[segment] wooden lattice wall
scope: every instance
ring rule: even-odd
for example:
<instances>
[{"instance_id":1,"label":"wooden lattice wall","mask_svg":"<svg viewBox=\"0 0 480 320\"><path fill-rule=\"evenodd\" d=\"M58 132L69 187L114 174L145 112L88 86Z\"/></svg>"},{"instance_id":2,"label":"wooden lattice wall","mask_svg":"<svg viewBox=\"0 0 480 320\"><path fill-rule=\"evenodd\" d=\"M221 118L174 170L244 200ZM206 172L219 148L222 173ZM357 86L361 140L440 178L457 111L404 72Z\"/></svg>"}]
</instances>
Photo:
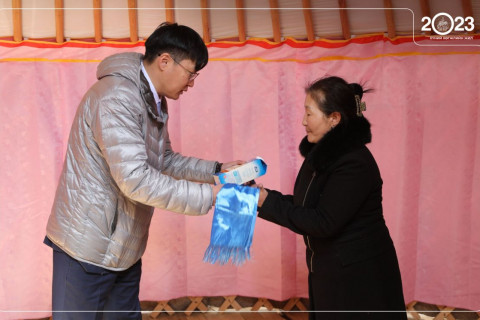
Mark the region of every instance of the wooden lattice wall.
<instances>
[{"instance_id":1,"label":"wooden lattice wall","mask_svg":"<svg viewBox=\"0 0 480 320\"><path fill-rule=\"evenodd\" d=\"M143 302L144 309L150 310L149 319L156 319L167 318L172 315L180 313L189 316L198 311L219 313L236 311L241 312L247 310L250 312L261 311L274 311L287 312L291 311L300 312L307 312L308 300L301 298L293 298L283 302L273 301L262 298L250 298L235 296L227 296L214 298L200 297L189 297L170 301L154 302ZM473 311L446 306L428 304L416 301L413 301L406 306L408 319L415 320L480 320L480 310Z\"/></svg>"},{"instance_id":2,"label":"wooden lattice wall","mask_svg":"<svg viewBox=\"0 0 480 320\"><path fill-rule=\"evenodd\" d=\"M232 313L249 314L261 313L258 318L263 319L269 318L264 314L274 312L281 315L274 318L277 319L290 319L292 315L296 315L295 319L307 319L307 312L308 300L301 298L293 298L283 302L269 300L264 298L252 298L236 296L226 296L222 297L187 297L166 301L154 302L156 301L142 301L141 306L144 314L143 319L168 319L172 316L172 318L193 319L204 319L204 317L198 316L198 314L207 313L217 315L226 319L232 318ZM445 306L428 304L416 301L413 301L406 306L408 320L480 320L480 310L474 311ZM51 320L51 317L37 320ZM249 319L256 319L256 316L250 316Z\"/></svg>"},{"instance_id":3,"label":"wooden lattice wall","mask_svg":"<svg viewBox=\"0 0 480 320\"><path fill-rule=\"evenodd\" d=\"M301 298L292 298L286 301L274 301L263 298L250 298L235 296L226 296L213 298L203 297L191 297L178 299L169 301L153 302L142 302L143 308L150 311L149 318L153 319L157 319L180 313L189 316L194 312L200 311L205 312L215 312L236 311L240 312L245 310L252 311L264 310L269 311L277 310L283 312L293 311L298 312L302 311L306 312L308 307L308 300ZM473 311L447 306L435 305L414 301L406 305L407 314L409 319L418 320L480 320L480 310Z\"/></svg>"}]
</instances>

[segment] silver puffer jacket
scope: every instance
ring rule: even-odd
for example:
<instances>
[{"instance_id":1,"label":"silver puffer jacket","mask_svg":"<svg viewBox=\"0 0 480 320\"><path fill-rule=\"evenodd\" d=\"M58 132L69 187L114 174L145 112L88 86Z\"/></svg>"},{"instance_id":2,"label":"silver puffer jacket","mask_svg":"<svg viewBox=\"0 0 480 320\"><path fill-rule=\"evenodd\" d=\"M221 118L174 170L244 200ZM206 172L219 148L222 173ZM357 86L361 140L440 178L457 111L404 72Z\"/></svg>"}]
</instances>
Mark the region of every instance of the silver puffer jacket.
<instances>
[{"instance_id":1,"label":"silver puffer jacket","mask_svg":"<svg viewBox=\"0 0 480 320\"><path fill-rule=\"evenodd\" d=\"M69 139L64 166L59 182L52 210L47 227L47 238L75 259L112 270L125 270L140 259L144 252L154 207L189 215L207 214L212 205L213 195L211 186L206 183L213 183L214 162L183 156L172 151L168 133L166 100L162 100L163 117L158 115L152 93L141 69L142 55L137 53L123 53L108 57L100 63L97 72L98 81L88 91L81 102L74 119Z\"/></svg>"}]
</instances>

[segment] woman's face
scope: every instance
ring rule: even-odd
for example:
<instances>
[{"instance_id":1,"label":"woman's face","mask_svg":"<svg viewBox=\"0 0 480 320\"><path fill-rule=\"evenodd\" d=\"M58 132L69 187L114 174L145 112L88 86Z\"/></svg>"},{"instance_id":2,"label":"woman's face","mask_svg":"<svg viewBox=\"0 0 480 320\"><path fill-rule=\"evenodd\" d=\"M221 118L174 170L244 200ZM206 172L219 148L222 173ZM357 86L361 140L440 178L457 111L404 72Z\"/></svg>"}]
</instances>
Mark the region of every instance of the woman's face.
<instances>
[{"instance_id":1,"label":"woman's face","mask_svg":"<svg viewBox=\"0 0 480 320\"><path fill-rule=\"evenodd\" d=\"M312 98L310 94L307 94L305 101L305 111L302 123L306 130L307 138L310 143L316 143L321 140L326 133L331 130L333 124L331 118L327 117L320 109L317 104Z\"/></svg>"}]
</instances>

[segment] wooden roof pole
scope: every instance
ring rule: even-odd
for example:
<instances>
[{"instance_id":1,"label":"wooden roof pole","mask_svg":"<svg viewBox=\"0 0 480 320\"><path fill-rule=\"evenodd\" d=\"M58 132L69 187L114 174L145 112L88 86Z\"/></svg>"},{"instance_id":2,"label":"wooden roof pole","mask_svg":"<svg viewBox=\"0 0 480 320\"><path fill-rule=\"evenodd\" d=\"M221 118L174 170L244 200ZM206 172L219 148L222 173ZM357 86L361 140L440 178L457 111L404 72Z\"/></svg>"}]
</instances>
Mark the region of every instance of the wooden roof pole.
<instances>
[{"instance_id":1,"label":"wooden roof pole","mask_svg":"<svg viewBox=\"0 0 480 320\"><path fill-rule=\"evenodd\" d=\"M310 0L302 0L303 10L305 23L307 34L307 39L312 42L315 38L313 24Z\"/></svg>"},{"instance_id":2,"label":"wooden roof pole","mask_svg":"<svg viewBox=\"0 0 480 320\"><path fill-rule=\"evenodd\" d=\"M205 43L209 43L211 42L210 33L208 9L208 0L201 0L201 13L202 17L203 35L203 39Z\"/></svg>"},{"instance_id":3,"label":"wooden roof pole","mask_svg":"<svg viewBox=\"0 0 480 320\"><path fill-rule=\"evenodd\" d=\"M15 42L20 42L23 40L22 27L22 18L21 9L22 5L21 4L21 0L12 0L12 11L13 33L13 38Z\"/></svg>"},{"instance_id":4,"label":"wooden roof pole","mask_svg":"<svg viewBox=\"0 0 480 320\"><path fill-rule=\"evenodd\" d=\"M174 0L165 0L165 5L166 21L172 23L176 22L175 21L174 16Z\"/></svg>"},{"instance_id":5,"label":"wooden roof pole","mask_svg":"<svg viewBox=\"0 0 480 320\"><path fill-rule=\"evenodd\" d=\"M469 17L473 17L473 11L472 4L470 0L462 0L462 5L464 18ZM476 30L475 26L473 30L468 32L470 34L474 34Z\"/></svg>"},{"instance_id":6,"label":"wooden roof pole","mask_svg":"<svg viewBox=\"0 0 480 320\"><path fill-rule=\"evenodd\" d=\"M138 42L138 27L137 6L137 1L135 0L128 0L128 7L129 21L130 37L130 41L133 42Z\"/></svg>"},{"instance_id":7,"label":"wooden roof pole","mask_svg":"<svg viewBox=\"0 0 480 320\"><path fill-rule=\"evenodd\" d=\"M237 16L238 32L238 37L240 42L242 42L246 41L245 20L244 9L243 0L236 0L236 12Z\"/></svg>"},{"instance_id":8,"label":"wooden roof pole","mask_svg":"<svg viewBox=\"0 0 480 320\"><path fill-rule=\"evenodd\" d=\"M340 10L339 11L342 29L343 35L344 40L349 40L351 37L351 35L349 27L348 14L346 8L346 0L338 0Z\"/></svg>"},{"instance_id":9,"label":"wooden roof pole","mask_svg":"<svg viewBox=\"0 0 480 320\"><path fill-rule=\"evenodd\" d=\"M280 42L281 40L280 23L278 5L278 0L270 0L271 16L272 21L273 37L274 42Z\"/></svg>"},{"instance_id":10,"label":"wooden roof pole","mask_svg":"<svg viewBox=\"0 0 480 320\"><path fill-rule=\"evenodd\" d=\"M384 0L385 13L387 26L388 37L391 38L395 38L396 36L396 32L394 18L392 6L392 1L390 0Z\"/></svg>"},{"instance_id":11,"label":"wooden roof pole","mask_svg":"<svg viewBox=\"0 0 480 320\"><path fill-rule=\"evenodd\" d=\"M421 0L420 2L421 6L422 16L424 17L426 16L431 17L430 11L429 0ZM424 32L428 35L429 35L432 33L429 31ZM414 33L414 30L412 30L412 33Z\"/></svg>"},{"instance_id":12,"label":"wooden roof pole","mask_svg":"<svg viewBox=\"0 0 480 320\"><path fill-rule=\"evenodd\" d=\"M102 42L102 14L101 9L102 5L101 4L101 0L93 0L93 4L94 24L95 38L95 42L99 43Z\"/></svg>"},{"instance_id":13,"label":"wooden roof pole","mask_svg":"<svg viewBox=\"0 0 480 320\"><path fill-rule=\"evenodd\" d=\"M64 41L64 11L63 0L55 0L55 15L56 35L56 42L59 43L63 43Z\"/></svg>"}]
</instances>

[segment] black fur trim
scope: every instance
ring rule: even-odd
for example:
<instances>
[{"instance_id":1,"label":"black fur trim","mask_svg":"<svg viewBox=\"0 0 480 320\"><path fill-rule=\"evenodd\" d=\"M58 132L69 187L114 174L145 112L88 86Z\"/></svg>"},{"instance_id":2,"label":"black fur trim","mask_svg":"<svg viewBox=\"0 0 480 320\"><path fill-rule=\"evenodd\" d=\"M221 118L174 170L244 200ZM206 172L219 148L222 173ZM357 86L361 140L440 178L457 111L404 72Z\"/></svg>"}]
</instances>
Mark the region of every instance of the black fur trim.
<instances>
[{"instance_id":1,"label":"black fur trim","mask_svg":"<svg viewBox=\"0 0 480 320\"><path fill-rule=\"evenodd\" d=\"M317 143L312 143L308 142L307 137L304 137L300 144L299 149L301 154L317 171L322 172L332 164L341 156L352 150L371 142L371 133L369 121L363 117L359 117L350 120L347 127L343 124L339 125L330 131Z\"/></svg>"}]
</instances>

